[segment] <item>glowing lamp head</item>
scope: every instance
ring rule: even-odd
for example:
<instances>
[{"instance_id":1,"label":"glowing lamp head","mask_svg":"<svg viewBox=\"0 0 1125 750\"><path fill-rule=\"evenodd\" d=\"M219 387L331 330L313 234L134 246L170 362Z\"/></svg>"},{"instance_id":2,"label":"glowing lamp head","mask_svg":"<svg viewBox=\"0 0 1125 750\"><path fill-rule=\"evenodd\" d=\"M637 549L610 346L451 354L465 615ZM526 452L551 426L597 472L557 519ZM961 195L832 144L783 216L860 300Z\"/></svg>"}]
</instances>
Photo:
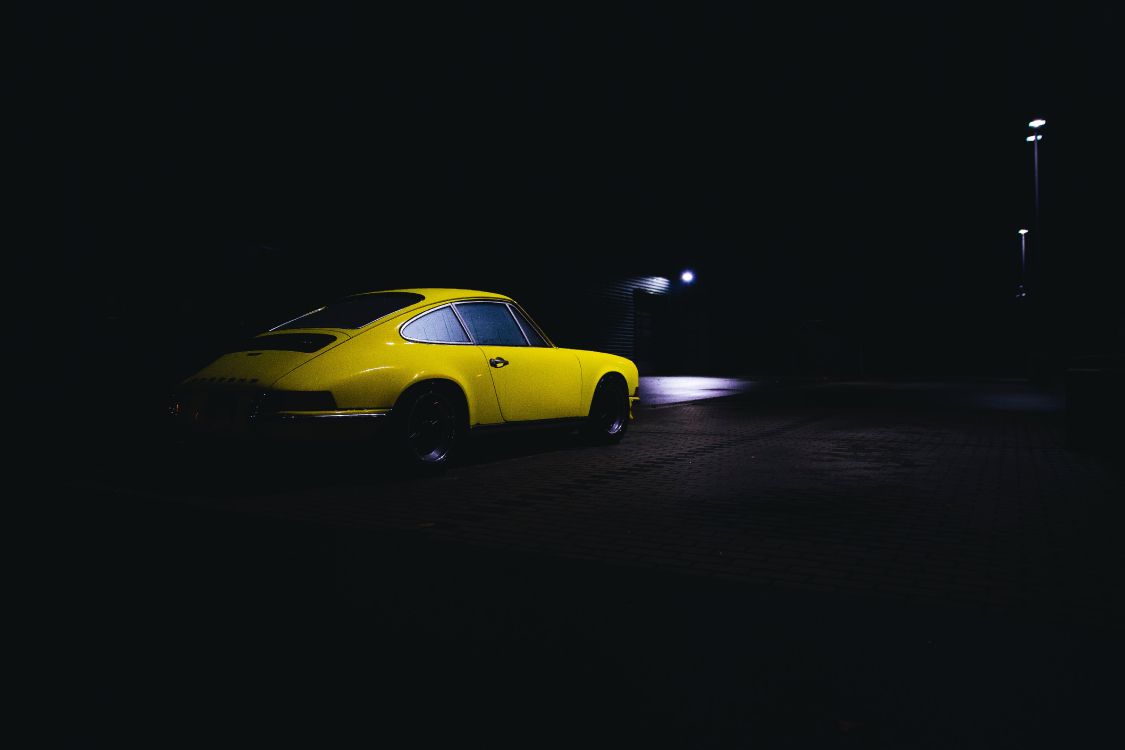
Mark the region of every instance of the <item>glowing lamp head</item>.
<instances>
[{"instance_id":1,"label":"glowing lamp head","mask_svg":"<svg viewBox=\"0 0 1125 750\"><path fill-rule=\"evenodd\" d=\"M695 274L690 270L686 270L681 273L680 278L683 283L687 284L691 284L695 279Z\"/></svg>"},{"instance_id":2,"label":"glowing lamp head","mask_svg":"<svg viewBox=\"0 0 1125 750\"><path fill-rule=\"evenodd\" d=\"M1017 231L1021 235L1025 235L1028 233L1028 229L1022 228Z\"/></svg>"},{"instance_id":3,"label":"glowing lamp head","mask_svg":"<svg viewBox=\"0 0 1125 750\"><path fill-rule=\"evenodd\" d=\"M1038 128L1046 124L1046 119L1036 118L1038 119L1034 119L1028 123L1028 126L1032 128Z\"/></svg>"},{"instance_id":4,"label":"glowing lamp head","mask_svg":"<svg viewBox=\"0 0 1125 750\"><path fill-rule=\"evenodd\" d=\"M1026 137L1026 142L1032 142L1042 140L1043 136L1040 134L1033 134L1035 135L1030 135Z\"/></svg>"}]
</instances>

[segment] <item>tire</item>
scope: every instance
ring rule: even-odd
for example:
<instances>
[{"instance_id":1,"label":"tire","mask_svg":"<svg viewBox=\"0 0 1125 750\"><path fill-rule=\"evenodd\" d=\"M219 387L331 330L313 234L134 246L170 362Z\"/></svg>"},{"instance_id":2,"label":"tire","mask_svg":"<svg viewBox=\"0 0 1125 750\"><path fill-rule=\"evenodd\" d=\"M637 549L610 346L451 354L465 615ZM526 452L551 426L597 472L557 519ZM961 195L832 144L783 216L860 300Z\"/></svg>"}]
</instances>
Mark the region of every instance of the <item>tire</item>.
<instances>
[{"instance_id":1,"label":"tire","mask_svg":"<svg viewBox=\"0 0 1125 750\"><path fill-rule=\"evenodd\" d=\"M585 436L589 442L596 444L611 444L619 442L625 437L629 423L629 401L627 388L623 382L614 377L604 377L596 386L584 431Z\"/></svg>"},{"instance_id":2,"label":"tire","mask_svg":"<svg viewBox=\"0 0 1125 750\"><path fill-rule=\"evenodd\" d=\"M444 388L434 385L424 385L405 394L393 410L398 448L408 465L421 470L439 470L449 465L459 449L463 435L461 413L457 400Z\"/></svg>"}]
</instances>

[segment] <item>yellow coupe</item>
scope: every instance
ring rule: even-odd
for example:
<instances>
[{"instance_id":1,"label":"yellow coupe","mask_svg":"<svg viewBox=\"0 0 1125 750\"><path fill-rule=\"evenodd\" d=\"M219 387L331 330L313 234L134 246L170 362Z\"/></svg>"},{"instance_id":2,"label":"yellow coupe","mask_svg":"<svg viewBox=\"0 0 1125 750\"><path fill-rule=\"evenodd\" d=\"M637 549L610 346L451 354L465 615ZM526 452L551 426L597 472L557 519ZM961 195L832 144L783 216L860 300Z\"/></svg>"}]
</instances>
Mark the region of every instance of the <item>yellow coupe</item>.
<instances>
[{"instance_id":1,"label":"yellow coupe","mask_svg":"<svg viewBox=\"0 0 1125 750\"><path fill-rule=\"evenodd\" d=\"M638 370L631 360L610 354L556 347L513 299L494 293L454 289L418 288L352 295L272 328L222 356L183 382L170 407L176 424L206 432L278 436L365 435L374 429L389 436L408 461L425 468L444 465L454 456L466 435L496 428L575 423L594 441L612 443L624 437L638 394Z\"/></svg>"}]
</instances>

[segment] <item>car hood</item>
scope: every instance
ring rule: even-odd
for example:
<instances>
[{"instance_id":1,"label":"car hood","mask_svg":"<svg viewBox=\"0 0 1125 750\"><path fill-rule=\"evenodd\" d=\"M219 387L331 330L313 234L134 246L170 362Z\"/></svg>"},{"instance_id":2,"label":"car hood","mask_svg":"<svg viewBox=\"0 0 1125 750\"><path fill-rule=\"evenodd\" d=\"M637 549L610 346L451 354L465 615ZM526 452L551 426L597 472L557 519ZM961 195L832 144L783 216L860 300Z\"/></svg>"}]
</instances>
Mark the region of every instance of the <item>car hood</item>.
<instances>
[{"instance_id":1,"label":"car hood","mask_svg":"<svg viewBox=\"0 0 1125 750\"><path fill-rule=\"evenodd\" d=\"M239 346L237 351L226 353L184 381L183 386L211 386L267 388L292 371L346 341L354 334L337 329L303 329L258 335Z\"/></svg>"}]
</instances>

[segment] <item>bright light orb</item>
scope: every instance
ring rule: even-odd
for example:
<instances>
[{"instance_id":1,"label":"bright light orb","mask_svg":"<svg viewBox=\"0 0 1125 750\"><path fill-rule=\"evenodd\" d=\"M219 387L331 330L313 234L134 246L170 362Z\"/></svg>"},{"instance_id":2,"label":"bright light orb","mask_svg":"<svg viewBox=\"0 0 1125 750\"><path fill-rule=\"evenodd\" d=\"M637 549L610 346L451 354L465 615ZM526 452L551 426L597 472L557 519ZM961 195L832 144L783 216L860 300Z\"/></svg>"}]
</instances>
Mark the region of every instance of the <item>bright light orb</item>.
<instances>
[{"instance_id":1,"label":"bright light orb","mask_svg":"<svg viewBox=\"0 0 1125 750\"><path fill-rule=\"evenodd\" d=\"M1025 229L1019 229L1018 232L1021 235L1025 235L1027 234L1029 230Z\"/></svg>"},{"instance_id":2,"label":"bright light orb","mask_svg":"<svg viewBox=\"0 0 1125 750\"><path fill-rule=\"evenodd\" d=\"M1026 142L1031 142L1035 141L1042 140L1043 136L1040 134L1031 135L1026 137Z\"/></svg>"},{"instance_id":3,"label":"bright light orb","mask_svg":"<svg viewBox=\"0 0 1125 750\"><path fill-rule=\"evenodd\" d=\"M694 273L690 270L684 270L681 275L680 278L683 283L688 284L692 283L695 279Z\"/></svg>"},{"instance_id":4,"label":"bright light orb","mask_svg":"<svg viewBox=\"0 0 1125 750\"><path fill-rule=\"evenodd\" d=\"M1028 123L1029 127L1033 128L1037 128L1042 126L1046 124L1046 119L1034 119Z\"/></svg>"}]
</instances>

